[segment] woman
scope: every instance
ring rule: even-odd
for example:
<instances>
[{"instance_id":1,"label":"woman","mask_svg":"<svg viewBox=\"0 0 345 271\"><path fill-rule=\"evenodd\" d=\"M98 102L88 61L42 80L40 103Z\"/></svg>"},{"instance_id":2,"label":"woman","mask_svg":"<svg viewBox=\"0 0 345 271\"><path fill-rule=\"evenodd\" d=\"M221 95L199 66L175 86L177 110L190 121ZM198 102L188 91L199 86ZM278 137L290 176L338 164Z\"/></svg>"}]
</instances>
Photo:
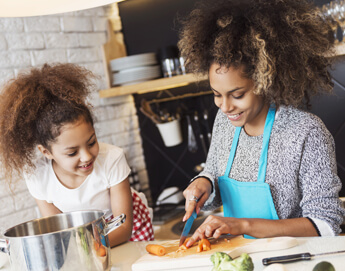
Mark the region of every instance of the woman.
<instances>
[{"instance_id":1,"label":"woman","mask_svg":"<svg viewBox=\"0 0 345 271\"><path fill-rule=\"evenodd\" d=\"M219 109L214 125L212 142L204 170L194 178L184 193L186 200L186 214L183 220L188 219L195 208L198 214L201 208L212 209L224 205L224 217L209 216L193 235L187 245L192 245L196 240L211 236L218 238L221 234L244 235L253 237L338 235L345 211L341 206L339 198L341 182L337 174L334 141L331 135L319 118L302 110L303 105L308 105L310 96L320 93L332 91L331 77L328 71L329 59L324 56L332 47L333 42L328 34L330 30L308 1L280 0L238 1L201 1L184 22L179 47L191 72L208 74L211 89L214 94L214 100Z\"/></svg>"}]
</instances>

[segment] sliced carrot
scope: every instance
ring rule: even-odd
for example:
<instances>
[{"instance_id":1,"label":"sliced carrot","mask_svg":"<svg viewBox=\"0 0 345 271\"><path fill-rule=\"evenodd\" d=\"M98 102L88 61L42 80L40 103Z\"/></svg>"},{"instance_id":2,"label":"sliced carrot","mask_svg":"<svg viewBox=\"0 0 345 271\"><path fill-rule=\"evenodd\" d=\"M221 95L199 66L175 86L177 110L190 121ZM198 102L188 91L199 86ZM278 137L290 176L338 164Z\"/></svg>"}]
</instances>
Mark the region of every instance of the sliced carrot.
<instances>
[{"instance_id":1,"label":"sliced carrot","mask_svg":"<svg viewBox=\"0 0 345 271\"><path fill-rule=\"evenodd\" d=\"M161 256L165 255L166 251L165 247L164 247L160 245L154 244L150 244L146 246L146 248L147 252L148 252L154 255Z\"/></svg>"},{"instance_id":2,"label":"sliced carrot","mask_svg":"<svg viewBox=\"0 0 345 271\"><path fill-rule=\"evenodd\" d=\"M208 239L201 239L198 244L197 251L198 252L207 251L211 249L211 245Z\"/></svg>"},{"instance_id":3,"label":"sliced carrot","mask_svg":"<svg viewBox=\"0 0 345 271\"><path fill-rule=\"evenodd\" d=\"M179 248L179 250L187 250L188 248L186 245L190 238L188 238L190 237L186 238L184 242Z\"/></svg>"}]
</instances>

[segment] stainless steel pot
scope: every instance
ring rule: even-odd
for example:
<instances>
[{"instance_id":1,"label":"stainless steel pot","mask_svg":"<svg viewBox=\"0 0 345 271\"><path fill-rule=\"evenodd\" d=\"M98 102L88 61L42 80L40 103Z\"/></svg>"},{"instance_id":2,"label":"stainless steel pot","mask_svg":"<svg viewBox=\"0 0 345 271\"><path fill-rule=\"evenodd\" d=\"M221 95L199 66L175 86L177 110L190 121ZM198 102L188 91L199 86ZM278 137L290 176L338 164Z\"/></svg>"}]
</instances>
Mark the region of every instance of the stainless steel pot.
<instances>
[{"instance_id":1,"label":"stainless steel pot","mask_svg":"<svg viewBox=\"0 0 345 271\"><path fill-rule=\"evenodd\" d=\"M65 213L33 220L18 225L6 230L4 235L5 239L0 239L0 250L9 254L10 263L12 271L49 271L64 270L69 271L74 270L87 271L110 270L111 266L110 247L107 235L122 224L125 220L124 214L109 220L102 211L80 211L76 212Z\"/></svg>"}]
</instances>

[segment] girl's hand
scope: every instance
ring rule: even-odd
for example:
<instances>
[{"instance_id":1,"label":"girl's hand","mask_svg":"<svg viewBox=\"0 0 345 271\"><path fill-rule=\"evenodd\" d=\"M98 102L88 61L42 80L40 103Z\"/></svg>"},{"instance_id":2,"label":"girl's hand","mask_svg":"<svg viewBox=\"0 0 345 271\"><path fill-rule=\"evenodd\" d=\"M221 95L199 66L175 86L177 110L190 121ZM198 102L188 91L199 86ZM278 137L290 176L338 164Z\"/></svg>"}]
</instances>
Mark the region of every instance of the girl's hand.
<instances>
[{"instance_id":1,"label":"girl's hand","mask_svg":"<svg viewBox=\"0 0 345 271\"><path fill-rule=\"evenodd\" d=\"M183 221L186 221L191 215L194 209L195 209L197 214L198 214L206 201L209 197L211 193L212 189L212 186L209 180L205 178L201 177L194 180L183 192L183 194L186 200L185 203L185 207L186 213L184 217L183 216Z\"/></svg>"},{"instance_id":2,"label":"girl's hand","mask_svg":"<svg viewBox=\"0 0 345 271\"><path fill-rule=\"evenodd\" d=\"M189 247L198 240L199 240L211 237L218 238L223 234L227 234L236 235L244 234L246 230L247 223L245 219L234 218L230 217L222 217L218 216L210 215L199 227L192 236L187 243L186 246Z\"/></svg>"}]
</instances>

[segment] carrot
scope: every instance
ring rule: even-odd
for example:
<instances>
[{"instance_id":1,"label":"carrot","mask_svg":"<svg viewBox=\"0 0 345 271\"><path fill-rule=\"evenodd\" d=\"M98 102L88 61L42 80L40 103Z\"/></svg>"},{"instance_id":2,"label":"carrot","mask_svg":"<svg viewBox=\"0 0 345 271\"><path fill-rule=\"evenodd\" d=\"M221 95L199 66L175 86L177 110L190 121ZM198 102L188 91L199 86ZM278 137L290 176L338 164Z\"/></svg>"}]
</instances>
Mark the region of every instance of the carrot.
<instances>
[{"instance_id":1,"label":"carrot","mask_svg":"<svg viewBox=\"0 0 345 271\"><path fill-rule=\"evenodd\" d=\"M101 257L107 256L106 255L106 250L104 246L102 244L97 251L97 255Z\"/></svg>"},{"instance_id":2,"label":"carrot","mask_svg":"<svg viewBox=\"0 0 345 271\"><path fill-rule=\"evenodd\" d=\"M99 249L100 245L98 242L94 241L94 249L97 251Z\"/></svg>"},{"instance_id":3,"label":"carrot","mask_svg":"<svg viewBox=\"0 0 345 271\"><path fill-rule=\"evenodd\" d=\"M154 255L161 256L165 255L166 251L165 247L164 247L160 245L154 244L150 244L146 246L146 248L147 252L148 252Z\"/></svg>"},{"instance_id":4,"label":"carrot","mask_svg":"<svg viewBox=\"0 0 345 271\"><path fill-rule=\"evenodd\" d=\"M198 252L207 251L211 249L211 245L208 239L201 239L198 244L197 251Z\"/></svg>"},{"instance_id":5,"label":"carrot","mask_svg":"<svg viewBox=\"0 0 345 271\"><path fill-rule=\"evenodd\" d=\"M184 242L179 248L179 250L187 250L188 248L186 245L190 238L188 238L190 237L186 238Z\"/></svg>"}]
</instances>

